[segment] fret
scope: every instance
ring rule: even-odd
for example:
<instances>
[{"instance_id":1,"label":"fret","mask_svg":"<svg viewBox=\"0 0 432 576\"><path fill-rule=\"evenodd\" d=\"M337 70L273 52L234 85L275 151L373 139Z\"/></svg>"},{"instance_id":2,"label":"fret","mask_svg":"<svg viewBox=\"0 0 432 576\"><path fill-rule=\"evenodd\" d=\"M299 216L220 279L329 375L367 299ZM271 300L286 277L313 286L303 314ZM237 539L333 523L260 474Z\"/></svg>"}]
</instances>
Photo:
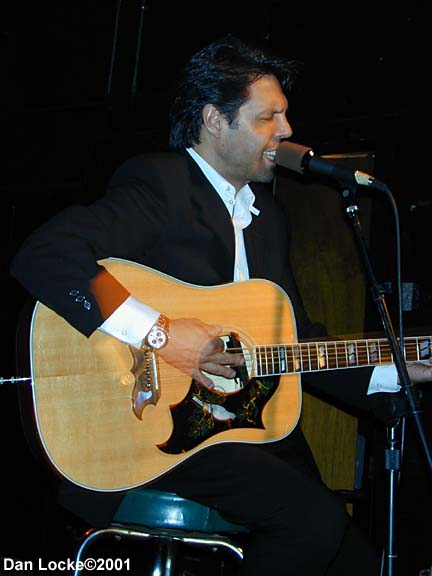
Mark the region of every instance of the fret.
<instances>
[{"instance_id":1,"label":"fret","mask_svg":"<svg viewBox=\"0 0 432 576\"><path fill-rule=\"evenodd\" d=\"M315 371L316 369L316 357L314 351L314 344L312 343L307 343L307 356L306 360L307 360L308 371Z\"/></svg>"},{"instance_id":2,"label":"fret","mask_svg":"<svg viewBox=\"0 0 432 576\"><path fill-rule=\"evenodd\" d=\"M274 345L273 349L274 369L274 373L278 374L282 373L281 366L279 351L279 347Z\"/></svg>"},{"instance_id":3,"label":"fret","mask_svg":"<svg viewBox=\"0 0 432 576\"><path fill-rule=\"evenodd\" d=\"M268 373L268 368L267 351L267 347L265 346L263 346L261 352L262 374L267 375Z\"/></svg>"},{"instance_id":4,"label":"fret","mask_svg":"<svg viewBox=\"0 0 432 576\"><path fill-rule=\"evenodd\" d=\"M319 350L319 343L314 343L316 344L310 344L310 345L312 352L312 358L311 362L312 364L313 370L317 371L321 369L320 355Z\"/></svg>"},{"instance_id":5,"label":"fret","mask_svg":"<svg viewBox=\"0 0 432 576\"><path fill-rule=\"evenodd\" d=\"M269 375L269 361L268 350L268 346L265 346L263 350L264 352L264 367L265 375Z\"/></svg>"},{"instance_id":6,"label":"fret","mask_svg":"<svg viewBox=\"0 0 432 576\"><path fill-rule=\"evenodd\" d=\"M303 370L303 359L301 353L301 346L300 344L296 344L293 348L294 360L294 370L297 372L302 372Z\"/></svg>"},{"instance_id":7,"label":"fret","mask_svg":"<svg viewBox=\"0 0 432 576\"><path fill-rule=\"evenodd\" d=\"M281 346L278 346L278 352L279 360L280 372L283 374L287 372L287 367L286 358L285 347Z\"/></svg>"},{"instance_id":8,"label":"fret","mask_svg":"<svg viewBox=\"0 0 432 576\"><path fill-rule=\"evenodd\" d=\"M312 361L313 369L316 370L320 370L321 368L320 364L319 345L318 343L314 343L316 344L311 344L312 356Z\"/></svg>"},{"instance_id":9,"label":"fret","mask_svg":"<svg viewBox=\"0 0 432 576\"><path fill-rule=\"evenodd\" d=\"M318 343L314 344L310 344L310 345L312 352L312 362L314 370L319 370L320 368L320 362L318 348Z\"/></svg>"},{"instance_id":10,"label":"fret","mask_svg":"<svg viewBox=\"0 0 432 576\"><path fill-rule=\"evenodd\" d=\"M335 368L339 368L339 360L338 351L337 342L334 343L335 353Z\"/></svg>"},{"instance_id":11,"label":"fret","mask_svg":"<svg viewBox=\"0 0 432 576\"><path fill-rule=\"evenodd\" d=\"M259 347L258 351L258 355L257 359L259 363L259 375L263 375L263 371L262 356L262 347Z\"/></svg>"},{"instance_id":12,"label":"fret","mask_svg":"<svg viewBox=\"0 0 432 576\"><path fill-rule=\"evenodd\" d=\"M268 346L264 346L262 350L263 368L263 372L266 377L269 373L268 351Z\"/></svg>"},{"instance_id":13,"label":"fret","mask_svg":"<svg viewBox=\"0 0 432 576\"><path fill-rule=\"evenodd\" d=\"M306 355L307 357L307 361L308 371L312 371L313 369L313 362L311 354L311 346L308 342L306 345L306 349L307 353ZM303 364L303 370L304 368L304 362Z\"/></svg>"},{"instance_id":14,"label":"fret","mask_svg":"<svg viewBox=\"0 0 432 576\"><path fill-rule=\"evenodd\" d=\"M393 362L393 356L391 352L390 346L386 340L380 340L381 343L380 348L380 363L383 364L389 364Z\"/></svg>"},{"instance_id":15,"label":"fret","mask_svg":"<svg viewBox=\"0 0 432 576\"><path fill-rule=\"evenodd\" d=\"M405 340L404 357L406 361L414 360L417 361L420 359L418 353L418 347L416 342L406 341Z\"/></svg>"},{"instance_id":16,"label":"fret","mask_svg":"<svg viewBox=\"0 0 432 576\"><path fill-rule=\"evenodd\" d=\"M311 358L311 363L313 370L319 370L320 367L319 364L318 343L314 344L310 344Z\"/></svg>"},{"instance_id":17,"label":"fret","mask_svg":"<svg viewBox=\"0 0 432 576\"><path fill-rule=\"evenodd\" d=\"M345 341L344 345L345 355L345 366L348 366L349 364L348 347L348 345Z\"/></svg>"},{"instance_id":18,"label":"fret","mask_svg":"<svg viewBox=\"0 0 432 576\"><path fill-rule=\"evenodd\" d=\"M353 347L352 342L347 342L346 345L346 354L347 362L346 366L349 367L350 367L352 363L352 359Z\"/></svg>"},{"instance_id":19,"label":"fret","mask_svg":"<svg viewBox=\"0 0 432 576\"><path fill-rule=\"evenodd\" d=\"M286 347L282 346L278 346L279 365L280 369L280 373L283 374L287 372L286 352Z\"/></svg>"},{"instance_id":20,"label":"fret","mask_svg":"<svg viewBox=\"0 0 432 576\"><path fill-rule=\"evenodd\" d=\"M371 364L379 364L381 363L381 359L379 341L377 340L371 340L367 343L367 347L368 363Z\"/></svg>"},{"instance_id":21,"label":"fret","mask_svg":"<svg viewBox=\"0 0 432 576\"><path fill-rule=\"evenodd\" d=\"M302 348L302 344L300 343L296 343L293 348L294 366L294 371L297 372L303 372L303 365Z\"/></svg>"},{"instance_id":22,"label":"fret","mask_svg":"<svg viewBox=\"0 0 432 576\"><path fill-rule=\"evenodd\" d=\"M302 372L303 370L303 359L301 353L301 346L300 344L296 344L295 349L295 354L294 352L295 358L295 363L294 367L295 371Z\"/></svg>"},{"instance_id":23,"label":"fret","mask_svg":"<svg viewBox=\"0 0 432 576\"><path fill-rule=\"evenodd\" d=\"M270 363L269 361L270 367L270 374L275 374L275 368L274 351L274 347L270 347Z\"/></svg>"},{"instance_id":24,"label":"fret","mask_svg":"<svg viewBox=\"0 0 432 576\"><path fill-rule=\"evenodd\" d=\"M355 356L353 343L349 343L347 346L347 366L352 366L355 362Z\"/></svg>"},{"instance_id":25,"label":"fret","mask_svg":"<svg viewBox=\"0 0 432 576\"><path fill-rule=\"evenodd\" d=\"M269 348L270 347L266 346L264 348L264 369L265 375L267 375L271 374L271 371L269 367Z\"/></svg>"},{"instance_id":26,"label":"fret","mask_svg":"<svg viewBox=\"0 0 432 576\"><path fill-rule=\"evenodd\" d=\"M316 370L320 370L322 369L321 358L320 347L320 343L316 343L313 347L315 363L316 363L315 368Z\"/></svg>"},{"instance_id":27,"label":"fret","mask_svg":"<svg viewBox=\"0 0 432 576\"><path fill-rule=\"evenodd\" d=\"M355 343L356 355L356 365L359 366L363 366L367 365L367 360L365 359L364 348L364 342L358 340L357 339Z\"/></svg>"},{"instance_id":28,"label":"fret","mask_svg":"<svg viewBox=\"0 0 432 576\"><path fill-rule=\"evenodd\" d=\"M312 361L310 351L310 344L308 343L304 343L300 345L301 365L301 371L308 371L308 372L312 370Z\"/></svg>"},{"instance_id":29,"label":"fret","mask_svg":"<svg viewBox=\"0 0 432 576\"><path fill-rule=\"evenodd\" d=\"M335 363L336 361L334 353L329 349L329 343L326 341L322 343L324 348L323 353L325 355L326 363L326 368L328 369L332 369L330 368L335 367Z\"/></svg>"},{"instance_id":30,"label":"fret","mask_svg":"<svg viewBox=\"0 0 432 576\"><path fill-rule=\"evenodd\" d=\"M281 358L280 353L280 348L279 346L275 346L274 349L275 363L276 369L276 373L283 373L282 366Z\"/></svg>"},{"instance_id":31,"label":"fret","mask_svg":"<svg viewBox=\"0 0 432 576\"><path fill-rule=\"evenodd\" d=\"M351 360L352 361L352 365L356 366L360 366L361 364L361 358L359 353L359 349L358 342L354 341L352 345L353 349L353 352Z\"/></svg>"},{"instance_id":32,"label":"fret","mask_svg":"<svg viewBox=\"0 0 432 576\"><path fill-rule=\"evenodd\" d=\"M357 345L358 355L357 357L359 366L367 366L369 363L367 344L367 342L365 341L357 341Z\"/></svg>"},{"instance_id":33,"label":"fret","mask_svg":"<svg viewBox=\"0 0 432 576\"><path fill-rule=\"evenodd\" d=\"M325 369L327 366L327 356L325 350L325 346L317 344L316 347L317 356L318 360L318 368L321 369Z\"/></svg>"},{"instance_id":34,"label":"fret","mask_svg":"<svg viewBox=\"0 0 432 576\"><path fill-rule=\"evenodd\" d=\"M293 366L292 351L292 347L293 346L289 345L285 347L286 351L285 357L287 370L287 373L293 373L294 371Z\"/></svg>"},{"instance_id":35,"label":"fret","mask_svg":"<svg viewBox=\"0 0 432 576\"><path fill-rule=\"evenodd\" d=\"M371 361L371 351L373 354L373 346L372 341L371 343L367 343L366 348L367 360L369 364Z\"/></svg>"},{"instance_id":36,"label":"fret","mask_svg":"<svg viewBox=\"0 0 432 576\"><path fill-rule=\"evenodd\" d=\"M325 352L324 352L326 359L326 364L330 369L331 363L331 359L329 353L330 355L328 348L328 344L326 341L324 344L324 348Z\"/></svg>"},{"instance_id":37,"label":"fret","mask_svg":"<svg viewBox=\"0 0 432 576\"><path fill-rule=\"evenodd\" d=\"M280 347L278 346L273 346L272 349L272 373L275 374L279 374L283 373L282 366L281 367L280 351L279 353Z\"/></svg>"},{"instance_id":38,"label":"fret","mask_svg":"<svg viewBox=\"0 0 432 576\"><path fill-rule=\"evenodd\" d=\"M326 341L325 347L326 345L327 355L327 364L329 369L335 369L339 368L338 353L338 351L337 342L331 342L327 343ZM330 347L334 350L331 354L329 351L329 346Z\"/></svg>"},{"instance_id":39,"label":"fret","mask_svg":"<svg viewBox=\"0 0 432 576\"><path fill-rule=\"evenodd\" d=\"M293 345L291 346L292 366L292 372L298 372L300 368L299 362L298 359L298 354L296 353L297 347L297 345Z\"/></svg>"},{"instance_id":40,"label":"fret","mask_svg":"<svg viewBox=\"0 0 432 576\"><path fill-rule=\"evenodd\" d=\"M252 363L252 373L256 375L259 375L260 372L258 366L258 361L257 348L254 348L251 355Z\"/></svg>"},{"instance_id":41,"label":"fret","mask_svg":"<svg viewBox=\"0 0 432 576\"><path fill-rule=\"evenodd\" d=\"M346 358L346 352L345 343L343 342L335 341L334 346L335 344L335 360L336 366L337 368L344 367L347 365Z\"/></svg>"},{"instance_id":42,"label":"fret","mask_svg":"<svg viewBox=\"0 0 432 576\"><path fill-rule=\"evenodd\" d=\"M272 346L270 348L270 374L274 374L278 372L278 364L277 364L275 355L276 353L276 347Z\"/></svg>"},{"instance_id":43,"label":"fret","mask_svg":"<svg viewBox=\"0 0 432 576\"><path fill-rule=\"evenodd\" d=\"M290 345L289 350L288 360L289 372L293 374L296 370L296 361L295 356L294 345Z\"/></svg>"},{"instance_id":44,"label":"fret","mask_svg":"<svg viewBox=\"0 0 432 576\"><path fill-rule=\"evenodd\" d=\"M255 366L255 374L260 375L261 375L261 369L260 356L259 347L256 347L254 350L254 354L253 354Z\"/></svg>"},{"instance_id":45,"label":"fret","mask_svg":"<svg viewBox=\"0 0 432 576\"><path fill-rule=\"evenodd\" d=\"M422 353L424 349L424 345L426 341L420 342L419 343L419 339L416 339L416 346L417 358L419 359L423 358Z\"/></svg>"},{"instance_id":46,"label":"fret","mask_svg":"<svg viewBox=\"0 0 432 576\"><path fill-rule=\"evenodd\" d=\"M351 363L352 344L350 342L346 342L345 345L346 363L346 367L349 367Z\"/></svg>"}]
</instances>

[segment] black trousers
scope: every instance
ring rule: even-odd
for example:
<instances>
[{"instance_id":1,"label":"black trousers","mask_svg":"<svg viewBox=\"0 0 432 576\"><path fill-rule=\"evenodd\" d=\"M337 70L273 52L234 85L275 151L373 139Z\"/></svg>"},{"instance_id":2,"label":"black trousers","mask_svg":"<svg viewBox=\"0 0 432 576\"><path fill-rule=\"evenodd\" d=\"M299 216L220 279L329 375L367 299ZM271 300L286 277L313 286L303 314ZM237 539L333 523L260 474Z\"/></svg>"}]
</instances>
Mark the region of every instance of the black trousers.
<instances>
[{"instance_id":1,"label":"black trousers","mask_svg":"<svg viewBox=\"0 0 432 576\"><path fill-rule=\"evenodd\" d=\"M155 482L152 487L176 492L183 497L195 500L217 509L227 520L248 526L251 530L251 537L246 546L244 560L239 574L246 576L261 576L268 574L275 576L361 575L368 576L377 576L379 572L377 555L370 544L352 524L341 500L323 484L307 447L299 451L299 443L295 444L291 440L268 446L223 444L206 449L163 478Z\"/></svg>"},{"instance_id":2,"label":"black trousers","mask_svg":"<svg viewBox=\"0 0 432 576\"><path fill-rule=\"evenodd\" d=\"M151 484L152 488L170 491L217 509L227 520L250 527L251 534L245 546L245 554L239 573L243 576L348 576L379 576L378 557L370 544L352 523L341 500L323 484L308 446L300 429L296 429L285 441L267 445L235 444L220 444L207 448ZM70 486L63 493L63 505L94 524L108 523L107 514L113 515L119 502L119 495L85 493L85 499L79 489Z\"/></svg>"}]
</instances>

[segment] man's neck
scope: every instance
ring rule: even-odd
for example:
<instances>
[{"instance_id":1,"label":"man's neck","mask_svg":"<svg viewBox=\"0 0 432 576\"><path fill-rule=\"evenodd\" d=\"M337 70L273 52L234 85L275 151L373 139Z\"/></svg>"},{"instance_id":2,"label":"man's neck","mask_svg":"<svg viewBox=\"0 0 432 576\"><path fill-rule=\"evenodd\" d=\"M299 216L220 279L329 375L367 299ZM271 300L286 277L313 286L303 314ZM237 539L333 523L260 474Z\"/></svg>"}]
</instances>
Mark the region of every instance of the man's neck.
<instances>
[{"instance_id":1,"label":"man's neck","mask_svg":"<svg viewBox=\"0 0 432 576\"><path fill-rule=\"evenodd\" d=\"M202 158L217 172L235 188L236 193L248 183L246 182L241 182L234 179L225 173L224 167L215 154L214 151L204 144L200 144L193 147L193 150Z\"/></svg>"}]
</instances>

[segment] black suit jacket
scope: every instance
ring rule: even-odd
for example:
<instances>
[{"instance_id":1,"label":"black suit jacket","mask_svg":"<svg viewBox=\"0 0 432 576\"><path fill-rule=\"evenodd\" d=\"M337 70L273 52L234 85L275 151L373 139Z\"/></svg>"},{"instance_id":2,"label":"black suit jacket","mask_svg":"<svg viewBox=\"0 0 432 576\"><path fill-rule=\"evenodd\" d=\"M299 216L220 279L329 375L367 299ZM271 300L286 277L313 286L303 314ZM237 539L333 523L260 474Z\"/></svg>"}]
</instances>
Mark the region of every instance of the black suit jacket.
<instances>
[{"instance_id":1,"label":"black suit jacket","mask_svg":"<svg viewBox=\"0 0 432 576\"><path fill-rule=\"evenodd\" d=\"M182 280L200 285L215 285L232 281L234 265L234 231L229 215L221 199L192 159L178 155L139 156L128 161L114 173L106 196L89 206L73 206L65 210L35 232L25 244L13 263L12 272L33 296L58 312L84 334L89 335L104 321L97 301L92 292L91 281L99 271L96 261L108 257L119 257L142 263ZM307 321L287 261L288 246L285 221L282 211L269 191L260 186L254 186L257 207L261 212L244 232L251 275L269 279L283 286L292 299L298 324L303 333ZM90 304L90 308L76 304L74 296L79 292Z\"/></svg>"},{"instance_id":2,"label":"black suit jacket","mask_svg":"<svg viewBox=\"0 0 432 576\"><path fill-rule=\"evenodd\" d=\"M187 154L165 154L139 156L124 163L113 175L105 195L89 206L70 206L34 232L24 244L12 263L12 274L33 296L60 314L77 329L88 336L98 328L104 319L92 289L92 279L101 271L97 261L107 257L117 257L142 263L186 282L201 285L216 285L232 281L234 265L234 231L228 212L222 201L194 161ZM245 241L251 277L265 278L280 285L291 298L300 339L322 336L322 327L310 321L304 309L290 265L287 223L282 207L265 185L251 185L256 197L255 205L260 211L245 230ZM371 371L368 367L352 370L330 371L309 375L302 380L314 391L360 409L369 409L366 392ZM109 521L109 511L115 509L119 499L110 499L115 505L106 507L107 498L99 497L105 502L102 517L89 516L88 502L81 507L92 523L103 524ZM303 443L302 434L291 434L289 444ZM80 508L76 501L70 508ZM77 293L85 298L77 299Z\"/></svg>"},{"instance_id":3,"label":"black suit jacket","mask_svg":"<svg viewBox=\"0 0 432 576\"><path fill-rule=\"evenodd\" d=\"M107 257L118 257L142 263L184 281L200 285L216 285L232 281L234 264L234 231L228 212L219 196L192 158L187 153L138 156L127 161L114 173L105 196L88 206L70 206L33 233L12 262L12 273L33 296L60 314L77 329L88 336L100 326L104 319L92 289L92 279L101 271L97 261ZM245 242L251 276L271 280L284 288L292 302L299 338L315 338L323 334L320 326L311 322L304 309L289 262L289 246L286 220L282 207L267 186L252 184L260 216L253 216L251 225L245 229ZM346 371L330 371L303 377L303 382L315 391L361 409L369 409L366 392L371 371L368 367ZM77 293L83 297L77 301Z\"/></svg>"}]
</instances>

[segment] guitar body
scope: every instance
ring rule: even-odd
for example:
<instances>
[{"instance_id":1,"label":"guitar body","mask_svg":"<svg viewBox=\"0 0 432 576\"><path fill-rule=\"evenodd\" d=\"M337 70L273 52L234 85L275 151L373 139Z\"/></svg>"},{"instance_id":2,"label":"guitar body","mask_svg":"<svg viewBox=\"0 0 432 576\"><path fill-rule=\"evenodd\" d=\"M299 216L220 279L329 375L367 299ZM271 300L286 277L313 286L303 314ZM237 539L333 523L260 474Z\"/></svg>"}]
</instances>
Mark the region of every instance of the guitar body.
<instances>
[{"instance_id":1,"label":"guitar body","mask_svg":"<svg viewBox=\"0 0 432 576\"><path fill-rule=\"evenodd\" d=\"M140 366L130 347L98 331L87 339L45 305L38 303L33 314L30 339L33 404L37 430L45 455L58 473L77 485L99 491L118 491L140 486L165 473L199 451L216 444L230 442L265 443L285 437L295 426L300 416L301 392L298 374L258 377L251 373L249 383L237 390L210 392L200 387L186 375L151 353L151 363ZM251 280L241 283L212 287L201 287L181 282L144 266L123 260L108 259L101 262L134 296L172 318L195 317L207 323L224 326L224 334L236 333L246 351L260 344L296 343L296 332L291 304L286 294L276 285L264 280ZM138 414L133 408L132 395L138 384L144 398L146 387L139 383L148 368L158 393L153 394L154 403L146 403Z\"/></svg>"}]
</instances>

